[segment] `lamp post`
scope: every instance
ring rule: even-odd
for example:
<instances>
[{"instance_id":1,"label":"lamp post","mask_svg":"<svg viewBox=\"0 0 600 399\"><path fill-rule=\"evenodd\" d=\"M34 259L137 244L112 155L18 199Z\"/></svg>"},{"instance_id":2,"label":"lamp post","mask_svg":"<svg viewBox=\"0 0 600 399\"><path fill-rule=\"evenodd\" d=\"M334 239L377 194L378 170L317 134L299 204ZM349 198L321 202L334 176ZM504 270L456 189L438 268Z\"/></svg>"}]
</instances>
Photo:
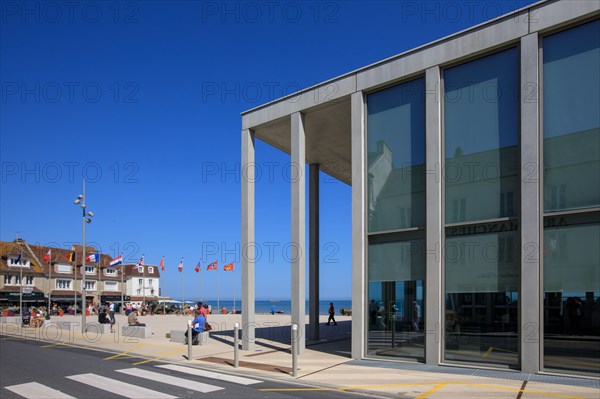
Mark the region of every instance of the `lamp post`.
<instances>
[{"instance_id":1,"label":"lamp post","mask_svg":"<svg viewBox=\"0 0 600 399\"><path fill-rule=\"evenodd\" d=\"M86 224L91 223L91 219L87 217L92 217L95 215L90 211L86 211L85 196L85 178L83 181L83 194L78 195L77 199L74 202L75 205L79 205L82 209L82 265L81 296L82 294L81 302L82 324L82 333L85 333L86 317L86 282L85 273L86 251Z\"/></svg>"}]
</instances>

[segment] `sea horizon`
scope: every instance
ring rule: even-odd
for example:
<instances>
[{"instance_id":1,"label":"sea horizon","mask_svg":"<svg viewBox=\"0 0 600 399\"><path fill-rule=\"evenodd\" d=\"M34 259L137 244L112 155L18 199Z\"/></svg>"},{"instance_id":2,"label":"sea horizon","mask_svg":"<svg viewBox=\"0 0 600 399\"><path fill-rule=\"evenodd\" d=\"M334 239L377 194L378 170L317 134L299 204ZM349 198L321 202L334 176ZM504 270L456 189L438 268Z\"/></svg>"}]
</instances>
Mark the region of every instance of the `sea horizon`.
<instances>
[{"instance_id":1,"label":"sea horizon","mask_svg":"<svg viewBox=\"0 0 600 399\"><path fill-rule=\"evenodd\" d=\"M273 307L277 313L291 314L291 300L287 299L255 299L255 313L260 314L266 314L271 312ZM336 314L340 314L340 309L353 307L350 299L324 299L319 301L319 314L327 315L330 303L333 302ZM240 312L242 304L241 300L236 299L235 302L231 299L202 299L203 304L210 305L212 309L219 308L225 308L227 312L231 311L235 305L236 310ZM196 304L201 299L186 299L184 303L191 304ZM305 300L306 305L305 308L306 314L309 314L309 300ZM181 299L172 298L173 301L181 302Z\"/></svg>"}]
</instances>

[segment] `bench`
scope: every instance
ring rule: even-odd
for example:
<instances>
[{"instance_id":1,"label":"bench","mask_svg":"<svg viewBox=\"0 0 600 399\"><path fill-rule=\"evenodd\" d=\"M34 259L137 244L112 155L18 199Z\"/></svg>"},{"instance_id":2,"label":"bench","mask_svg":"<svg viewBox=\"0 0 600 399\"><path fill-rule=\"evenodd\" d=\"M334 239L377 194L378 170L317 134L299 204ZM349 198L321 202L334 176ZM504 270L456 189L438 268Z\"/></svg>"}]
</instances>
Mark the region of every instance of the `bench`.
<instances>
[{"instance_id":1,"label":"bench","mask_svg":"<svg viewBox=\"0 0 600 399\"><path fill-rule=\"evenodd\" d=\"M86 323L86 326L85 331L87 332L101 334L110 334L111 332L111 325L109 324L104 324L93 322L91 323Z\"/></svg>"},{"instance_id":2,"label":"bench","mask_svg":"<svg viewBox=\"0 0 600 399\"><path fill-rule=\"evenodd\" d=\"M185 344L185 336L186 330L171 330L167 337L170 338L170 342L173 342ZM198 337L199 341L199 345L207 345L209 341L209 332L205 331L200 333Z\"/></svg>"},{"instance_id":3,"label":"bench","mask_svg":"<svg viewBox=\"0 0 600 399\"><path fill-rule=\"evenodd\" d=\"M21 325L22 321L21 317L17 316L4 316L0 317L0 323L13 324Z\"/></svg>"},{"instance_id":4,"label":"bench","mask_svg":"<svg viewBox=\"0 0 600 399\"><path fill-rule=\"evenodd\" d=\"M151 328L148 326L122 326L122 336L130 338L151 338L152 334Z\"/></svg>"}]
</instances>

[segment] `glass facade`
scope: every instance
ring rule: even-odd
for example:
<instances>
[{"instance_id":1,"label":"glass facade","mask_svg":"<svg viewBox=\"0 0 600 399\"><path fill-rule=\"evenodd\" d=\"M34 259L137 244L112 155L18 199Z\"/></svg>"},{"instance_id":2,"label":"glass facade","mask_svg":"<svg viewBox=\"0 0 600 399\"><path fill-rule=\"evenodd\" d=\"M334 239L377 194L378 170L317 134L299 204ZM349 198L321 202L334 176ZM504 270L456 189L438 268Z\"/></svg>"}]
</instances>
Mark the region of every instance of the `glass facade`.
<instances>
[{"instance_id":1,"label":"glass facade","mask_svg":"<svg viewBox=\"0 0 600 399\"><path fill-rule=\"evenodd\" d=\"M543 241L543 313L544 323L543 368L600 376L600 238L600 95L600 21L596 20L543 38L542 46L543 62L543 162L544 166L543 189L544 226Z\"/></svg>"},{"instance_id":2,"label":"glass facade","mask_svg":"<svg viewBox=\"0 0 600 399\"><path fill-rule=\"evenodd\" d=\"M425 186L424 81L420 78L369 95L367 100L368 182L368 226L369 236L368 259L368 312L367 353L373 356L411 358L424 362L424 335L423 331L425 251L424 244L425 212Z\"/></svg>"},{"instance_id":3,"label":"glass facade","mask_svg":"<svg viewBox=\"0 0 600 399\"><path fill-rule=\"evenodd\" d=\"M444 181L446 237L444 255L445 335L443 356L446 361L483 363L518 368L518 317L520 246L518 221L520 188L519 115L519 62L518 49L512 48L470 62L446 69L444 73L444 144L445 152Z\"/></svg>"}]
</instances>

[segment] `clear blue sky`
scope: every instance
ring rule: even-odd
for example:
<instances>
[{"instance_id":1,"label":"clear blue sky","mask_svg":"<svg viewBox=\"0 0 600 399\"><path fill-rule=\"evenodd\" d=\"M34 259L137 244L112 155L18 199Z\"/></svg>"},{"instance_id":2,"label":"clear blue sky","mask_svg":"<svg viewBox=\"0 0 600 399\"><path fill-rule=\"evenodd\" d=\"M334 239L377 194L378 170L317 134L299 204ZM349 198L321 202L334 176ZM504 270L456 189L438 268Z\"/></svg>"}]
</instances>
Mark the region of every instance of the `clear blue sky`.
<instances>
[{"instance_id":1,"label":"clear blue sky","mask_svg":"<svg viewBox=\"0 0 600 399\"><path fill-rule=\"evenodd\" d=\"M217 274L206 270L207 263L219 261L220 299L231 299L234 283L238 299L241 291L240 254L240 187L239 180L241 112L282 96L440 38L532 3L528 1L316 1L224 2L220 1L42 2L1 1L0 6L0 72L1 84L0 137L1 175L0 210L0 240L11 241L18 234L30 243L68 247L81 241L81 212L72 202L81 191L83 176L87 181L87 204L96 216L87 229L87 241L113 257L122 252L127 261L135 262L143 253L147 263L157 264L164 255L167 269L162 278L163 294L181 297L182 277L175 267L184 258L185 298L199 298L200 278L193 268L201 260L204 298L216 298ZM283 175L288 156L258 141L256 159L265 172L256 187L256 239L262 254L256 265L256 298L289 298L290 269L285 248L290 239L289 183ZM351 294L351 187L321 175L321 299L349 298ZM235 273L222 273L222 265L235 261Z\"/></svg>"}]
</instances>

